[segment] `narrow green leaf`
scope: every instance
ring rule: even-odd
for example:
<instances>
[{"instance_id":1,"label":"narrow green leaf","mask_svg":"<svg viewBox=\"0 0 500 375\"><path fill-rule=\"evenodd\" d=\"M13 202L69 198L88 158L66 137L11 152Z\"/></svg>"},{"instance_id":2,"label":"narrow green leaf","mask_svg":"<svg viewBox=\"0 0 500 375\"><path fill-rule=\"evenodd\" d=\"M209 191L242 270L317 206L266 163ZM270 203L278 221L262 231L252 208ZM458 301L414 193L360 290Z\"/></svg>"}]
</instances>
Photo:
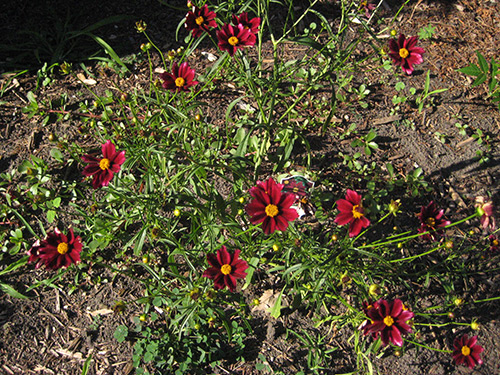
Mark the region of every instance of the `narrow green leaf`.
<instances>
[{"instance_id":1,"label":"narrow green leaf","mask_svg":"<svg viewBox=\"0 0 500 375\"><path fill-rule=\"evenodd\" d=\"M22 294L16 290L11 286L7 284L1 283L0 284L0 290L14 298L23 299L28 299L28 297Z\"/></svg>"},{"instance_id":2,"label":"narrow green leaf","mask_svg":"<svg viewBox=\"0 0 500 375\"><path fill-rule=\"evenodd\" d=\"M284 286L278 297L273 307L269 310L272 317L273 317L276 319L278 319L280 317L281 313L281 306L282 296L285 289L285 287Z\"/></svg>"}]
</instances>

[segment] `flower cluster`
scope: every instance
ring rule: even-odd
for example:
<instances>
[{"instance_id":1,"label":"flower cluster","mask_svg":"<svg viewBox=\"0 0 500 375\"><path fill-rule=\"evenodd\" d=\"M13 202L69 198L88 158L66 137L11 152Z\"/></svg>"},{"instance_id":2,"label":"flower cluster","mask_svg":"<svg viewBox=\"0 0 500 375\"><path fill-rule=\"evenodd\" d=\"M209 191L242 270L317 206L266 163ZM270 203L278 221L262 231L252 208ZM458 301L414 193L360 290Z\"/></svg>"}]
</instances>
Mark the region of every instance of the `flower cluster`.
<instances>
[{"instance_id":1,"label":"flower cluster","mask_svg":"<svg viewBox=\"0 0 500 375\"><path fill-rule=\"evenodd\" d=\"M236 50L240 49L246 46L253 46L256 42L256 34L258 33L261 20L257 17L250 19L247 12L244 12L239 15L233 15L231 24L227 23L222 26L216 33L218 41L218 45L221 51L227 51L230 56L234 56ZM187 13L186 17L185 26L187 30L192 32L192 37L200 37L204 32L208 32L213 28L217 28L216 17L216 13L208 10L207 4L200 8L195 6Z\"/></svg>"},{"instance_id":2,"label":"flower cluster","mask_svg":"<svg viewBox=\"0 0 500 375\"><path fill-rule=\"evenodd\" d=\"M36 241L28 252L29 257L28 262L36 262L36 268L39 268L43 264L47 269L56 270L64 267L68 267L71 263L76 263L80 261L80 253L82 250L82 244L79 236L75 236L72 228L69 229L68 235L63 234L57 227L52 233L48 233L45 239Z\"/></svg>"},{"instance_id":3,"label":"flower cluster","mask_svg":"<svg viewBox=\"0 0 500 375\"><path fill-rule=\"evenodd\" d=\"M402 346L403 342L402 335L413 332L411 328L406 322L413 317L414 313L405 308L403 303L399 298L391 302L381 299L376 302L368 305L364 307L364 310L371 323L364 325L363 329L365 335L371 334L373 338L381 337L382 345L385 346L390 342L397 346Z\"/></svg>"},{"instance_id":4,"label":"flower cluster","mask_svg":"<svg viewBox=\"0 0 500 375\"><path fill-rule=\"evenodd\" d=\"M246 206L246 210L249 216L252 224L257 224L262 223L262 228L265 234L271 234L277 230L284 231L288 228L288 222L293 221L298 218L298 214L296 210L291 207L295 200L294 194L282 193L283 185L276 183L271 177L267 181L263 182L258 181L257 186L250 188L249 193L254 199Z\"/></svg>"}]
</instances>

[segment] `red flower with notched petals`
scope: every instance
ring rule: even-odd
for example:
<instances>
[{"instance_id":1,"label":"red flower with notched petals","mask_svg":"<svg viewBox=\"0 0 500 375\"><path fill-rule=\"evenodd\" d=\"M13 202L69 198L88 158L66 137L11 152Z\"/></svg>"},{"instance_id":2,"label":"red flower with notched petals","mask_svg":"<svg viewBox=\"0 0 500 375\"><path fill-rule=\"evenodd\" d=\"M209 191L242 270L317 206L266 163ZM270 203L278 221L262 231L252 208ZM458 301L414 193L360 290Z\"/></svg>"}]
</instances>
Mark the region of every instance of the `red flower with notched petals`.
<instances>
[{"instance_id":1,"label":"red flower with notched petals","mask_svg":"<svg viewBox=\"0 0 500 375\"><path fill-rule=\"evenodd\" d=\"M99 159L89 155L85 155L81 158L84 162L89 163L82 172L85 177L93 176L92 184L94 189L109 185L115 173L119 172L125 160L125 151L117 152L115 146L109 139L105 144L102 145L102 150L103 158Z\"/></svg>"},{"instance_id":2,"label":"red flower with notched petals","mask_svg":"<svg viewBox=\"0 0 500 375\"><path fill-rule=\"evenodd\" d=\"M364 328L364 335L370 334L374 337L376 337L380 334L383 346L387 346L389 342L397 346L402 346L403 342L402 335L413 332L411 328L406 322L414 316L414 313L405 308L403 303L399 298L391 302L381 299L373 304L371 308L365 308L365 313L372 323L365 325Z\"/></svg>"},{"instance_id":3,"label":"red flower with notched petals","mask_svg":"<svg viewBox=\"0 0 500 375\"><path fill-rule=\"evenodd\" d=\"M28 262L36 262L36 268L39 268L43 264L49 269L56 270L63 267L68 267L71 263L76 263L80 261L80 253L82 250L82 244L79 236L75 236L72 228L69 229L68 235L65 235L56 228L53 233L48 233L45 239L36 241L28 252L29 256Z\"/></svg>"},{"instance_id":4,"label":"red flower with notched petals","mask_svg":"<svg viewBox=\"0 0 500 375\"><path fill-rule=\"evenodd\" d=\"M389 40L389 55L392 59L394 64L397 66L401 66L402 70L409 75L411 75L413 71L413 66L423 63L423 59L422 54L425 53L424 49L416 46L418 39L416 36L406 39L404 35L400 34L398 40L393 39Z\"/></svg>"},{"instance_id":5,"label":"red flower with notched petals","mask_svg":"<svg viewBox=\"0 0 500 375\"><path fill-rule=\"evenodd\" d=\"M234 254L230 254L224 245L217 251L217 255L213 254L207 254L207 260L211 267L203 272L203 276L214 280L214 285L215 289L222 289L227 286L231 292L235 291L237 278L246 278L246 273L245 271L248 267L247 262L239 258L240 250L235 250Z\"/></svg>"},{"instance_id":6,"label":"red flower with notched petals","mask_svg":"<svg viewBox=\"0 0 500 375\"><path fill-rule=\"evenodd\" d=\"M362 196L353 190L348 189L346 195L346 199L337 200L336 204L340 212L335 219L334 222L340 225L344 225L349 224L349 237L357 236L361 231L362 228L367 228L371 222L366 218L364 209L362 205Z\"/></svg>"},{"instance_id":7,"label":"red flower with notched petals","mask_svg":"<svg viewBox=\"0 0 500 375\"><path fill-rule=\"evenodd\" d=\"M194 81L195 74L195 70L190 68L188 64L184 61L179 67L175 61L172 66L172 72L170 73L164 72L160 74L160 78L164 81L162 85L164 89L168 89L172 91L187 91L199 82Z\"/></svg>"},{"instance_id":8,"label":"red flower with notched petals","mask_svg":"<svg viewBox=\"0 0 500 375\"><path fill-rule=\"evenodd\" d=\"M216 13L208 10L208 5L205 4L204 6L200 8L195 6L193 6L192 10L187 13L186 17L185 26L188 31L192 31L192 37L199 37L204 31L208 32L210 28L214 28L218 26L215 21Z\"/></svg>"},{"instance_id":9,"label":"red flower with notched petals","mask_svg":"<svg viewBox=\"0 0 500 375\"><path fill-rule=\"evenodd\" d=\"M256 41L256 36L252 33L250 29L245 28L241 23L235 26L229 24L225 24L216 34L218 39L218 44L219 48L223 51L228 51L229 55L233 56L237 49L240 49L245 46L253 46Z\"/></svg>"},{"instance_id":10,"label":"red flower with notched petals","mask_svg":"<svg viewBox=\"0 0 500 375\"><path fill-rule=\"evenodd\" d=\"M256 17L249 20L247 12L242 12L239 16L235 15L232 16L232 23L235 27L239 24L243 25L244 29L249 29L253 34L257 34L258 33L261 20L260 18Z\"/></svg>"},{"instance_id":11,"label":"red flower with notched petals","mask_svg":"<svg viewBox=\"0 0 500 375\"><path fill-rule=\"evenodd\" d=\"M432 200L427 206L423 206L420 213L419 218L421 225L417 232L422 233L429 231L430 233L423 235L422 238L428 240L436 240L436 235L441 233L444 226L450 225L450 221L443 219L444 210L437 208L439 207Z\"/></svg>"},{"instance_id":12,"label":"red flower with notched petals","mask_svg":"<svg viewBox=\"0 0 500 375\"><path fill-rule=\"evenodd\" d=\"M472 370L477 363L479 365L483 363L482 359L480 357L480 353L484 350L481 346L477 344L477 335L470 338L466 334L460 338L455 338L453 346L453 358L458 365L463 364L467 366Z\"/></svg>"},{"instance_id":13,"label":"red flower with notched petals","mask_svg":"<svg viewBox=\"0 0 500 375\"><path fill-rule=\"evenodd\" d=\"M291 207L295 201L295 195L282 192L283 184L277 184L271 177L266 182L258 182L256 187L250 188L249 193L254 198L246 207L246 211L250 216L250 220L252 224L262 223L262 228L265 234L271 234L276 230L285 231L288 226L288 222L292 221L298 218L298 214L296 210Z\"/></svg>"}]
</instances>

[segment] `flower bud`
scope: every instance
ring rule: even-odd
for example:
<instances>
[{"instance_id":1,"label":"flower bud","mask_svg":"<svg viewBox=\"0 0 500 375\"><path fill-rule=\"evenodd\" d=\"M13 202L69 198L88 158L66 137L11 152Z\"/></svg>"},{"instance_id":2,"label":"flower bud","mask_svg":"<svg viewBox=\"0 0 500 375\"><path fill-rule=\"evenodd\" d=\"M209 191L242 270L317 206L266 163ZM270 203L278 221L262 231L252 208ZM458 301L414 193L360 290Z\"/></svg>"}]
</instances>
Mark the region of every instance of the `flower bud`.
<instances>
[{"instance_id":1,"label":"flower bud","mask_svg":"<svg viewBox=\"0 0 500 375\"><path fill-rule=\"evenodd\" d=\"M380 285L376 284L371 284L369 288L369 294L373 296L377 296L381 294L381 289Z\"/></svg>"},{"instance_id":2,"label":"flower bud","mask_svg":"<svg viewBox=\"0 0 500 375\"><path fill-rule=\"evenodd\" d=\"M173 212L174 216L178 217L178 215L179 217L181 213L179 209L175 209Z\"/></svg>"},{"instance_id":3,"label":"flower bud","mask_svg":"<svg viewBox=\"0 0 500 375\"><path fill-rule=\"evenodd\" d=\"M136 25L136 28L137 32L141 33L145 31L146 31L147 25L143 20L139 20L141 21L137 21L135 25Z\"/></svg>"}]
</instances>

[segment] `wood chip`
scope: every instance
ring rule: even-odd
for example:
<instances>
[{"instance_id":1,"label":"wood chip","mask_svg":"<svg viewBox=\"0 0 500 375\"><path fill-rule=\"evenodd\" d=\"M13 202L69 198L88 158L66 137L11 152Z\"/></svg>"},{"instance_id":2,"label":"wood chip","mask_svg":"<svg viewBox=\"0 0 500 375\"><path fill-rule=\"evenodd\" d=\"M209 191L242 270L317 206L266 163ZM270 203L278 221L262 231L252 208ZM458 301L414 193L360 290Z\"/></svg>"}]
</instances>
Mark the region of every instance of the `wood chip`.
<instances>
[{"instance_id":1,"label":"wood chip","mask_svg":"<svg viewBox=\"0 0 500 375\"><path fill-rule=\"evenodd\" d=\"M105 315L112 314L113 312L113 310L107 309L99 309L101 310L96 310L88 313L93 317L100 315Z\"/></svg>"},{"instance_id":2,"label":"wood chip","mask_svg":"<svg viewBox=\"0 0 500 375\"><path fill-rule=\"evenodd\" d=\"M372 125L380 125L390 123L392 122L401 120L401 115L394 115L392 116L385 117L377 119L376 119L372 121Z\"/></svg>"},{"instance_id":3,"label":"wood chip","mask_svg":"<svg viewBox=\"0 0 500 375\"><path fill-rule=\"evenodd\" d=\"M93 85L97 84L97 81L91 78L87 78L81 73L77 73L77 78L82 82L88 85Z\"/></svg>"}]
</instances>

